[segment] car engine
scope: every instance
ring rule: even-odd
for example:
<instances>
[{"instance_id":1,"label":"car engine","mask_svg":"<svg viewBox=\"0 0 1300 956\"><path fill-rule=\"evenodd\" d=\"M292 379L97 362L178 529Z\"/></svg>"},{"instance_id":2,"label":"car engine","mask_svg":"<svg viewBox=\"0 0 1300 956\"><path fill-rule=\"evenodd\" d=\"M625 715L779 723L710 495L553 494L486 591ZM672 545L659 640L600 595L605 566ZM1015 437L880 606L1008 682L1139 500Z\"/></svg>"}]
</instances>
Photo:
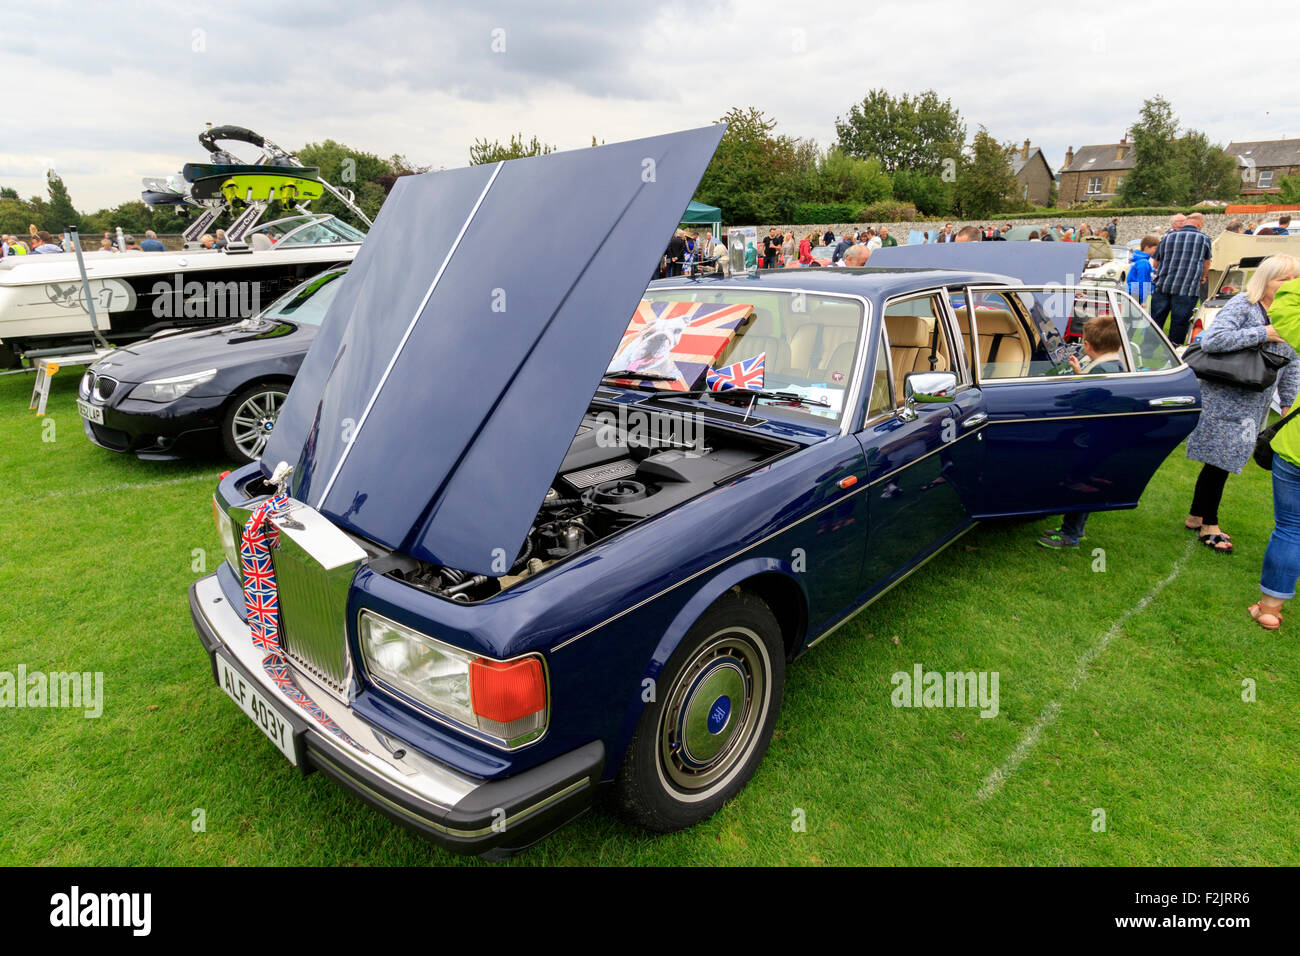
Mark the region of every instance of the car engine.
<instances>
[{"instance_id":1,"label":"car engine","mask_svg":"<svg viewBox=\"0 0 1300 956\"><path fill-rule=\"evenodd\" d=\"M594 406L586 413L556 476L543 499L523 547L511 566L496 577L472 574L394 554L371 564L378 571L453 601L471 603L484 600L605 539L786 454L793 445L715 425L697 415Z\"/></svg>"}]
</instances>

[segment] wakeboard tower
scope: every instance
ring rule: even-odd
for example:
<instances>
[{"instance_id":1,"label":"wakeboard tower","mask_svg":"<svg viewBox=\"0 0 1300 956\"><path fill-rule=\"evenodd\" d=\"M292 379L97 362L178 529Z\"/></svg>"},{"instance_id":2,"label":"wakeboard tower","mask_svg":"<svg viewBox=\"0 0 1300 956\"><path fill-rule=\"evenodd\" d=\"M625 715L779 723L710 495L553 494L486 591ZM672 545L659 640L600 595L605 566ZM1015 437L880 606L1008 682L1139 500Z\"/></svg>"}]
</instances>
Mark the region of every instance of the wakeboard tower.
<instances>
[{"instance_id":1,"label":"wakeboard tower","mask_svg":"<svg viewBox=\"0 0 1300 956\"><path fill-rule=\"evenodd\" d=\"M233 125L208 126L197 138L210 155L207 163L186 163L177 176L144 178L142 200L150 206L194 206L202 211L183 234L184 248L194 248L220 215L244 206L226 231L227 249L234 252L246 248L245 239L273 202L306 213L305 204L329 192L369 227L373 224L357 204L351 190L334 186L320 176L319 168L303 164L296 156L253 130ZM227 142L239 142L255 146L261 153L251 162L243 162L221 145Z\"/></svg>"}]
</instances>

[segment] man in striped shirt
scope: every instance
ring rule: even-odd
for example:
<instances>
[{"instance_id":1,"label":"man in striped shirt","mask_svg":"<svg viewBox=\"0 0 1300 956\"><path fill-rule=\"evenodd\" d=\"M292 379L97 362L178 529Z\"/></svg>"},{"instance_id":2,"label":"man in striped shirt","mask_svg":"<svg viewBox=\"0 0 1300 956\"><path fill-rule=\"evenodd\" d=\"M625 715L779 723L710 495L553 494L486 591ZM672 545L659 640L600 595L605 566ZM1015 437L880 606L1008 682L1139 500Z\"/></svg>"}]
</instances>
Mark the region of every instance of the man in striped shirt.
<instances>
[{"instance_id":1,"label":"man in striped shirt","mask_svg":"<svg viewBox=\"0 0 1300 956\"><path fill-rule=\"evenodd\" d=\"M1166 318L1170 317L1169 336L1175 345L1183 345L1203 282L1207 280L1212 248L1211 239L1200 230L1205 219L1200 212L1188 215L1184 224L1168 233L1159 242L1152 264L1156 271L1151 303L1151 313L1157 324L1163 328Z\"/></svg>"}]
</instances>

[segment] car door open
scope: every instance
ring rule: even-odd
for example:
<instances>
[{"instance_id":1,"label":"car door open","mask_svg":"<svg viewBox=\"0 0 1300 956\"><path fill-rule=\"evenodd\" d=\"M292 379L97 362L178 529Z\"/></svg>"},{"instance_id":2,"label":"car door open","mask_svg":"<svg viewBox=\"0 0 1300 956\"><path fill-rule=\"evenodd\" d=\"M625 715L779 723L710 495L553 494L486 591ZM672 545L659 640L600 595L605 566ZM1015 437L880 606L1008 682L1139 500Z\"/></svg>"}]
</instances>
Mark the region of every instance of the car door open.
<instances>
[{"instance_id":1,"label":"car door open","mask_svg":"<svg viewBox=\"0 0 1300 956\"><path fill-rule=\"evenodd\" d=\"M960 326L970 330L979 383L989 418L984 433L981 479L971 507L980 518L1136 507L1143 489L1164 459L1195 427L1201 398L1196 378L1149 316L1124 292L1095 288L1017 286L1013 287L969 287L954 303ZM1090 363L1081 344L1085 323L1091 319L1116 321L1119 345L1105 361Z\"/></svg>"}]
</instances>

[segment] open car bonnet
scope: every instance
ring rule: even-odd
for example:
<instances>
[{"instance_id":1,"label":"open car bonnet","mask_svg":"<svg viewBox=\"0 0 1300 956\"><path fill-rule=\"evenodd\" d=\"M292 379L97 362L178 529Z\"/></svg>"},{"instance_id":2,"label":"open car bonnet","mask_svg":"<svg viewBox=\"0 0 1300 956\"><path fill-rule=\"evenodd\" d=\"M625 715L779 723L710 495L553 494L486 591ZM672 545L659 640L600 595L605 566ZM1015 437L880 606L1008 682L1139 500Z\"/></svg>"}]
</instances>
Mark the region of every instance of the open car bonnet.
<instances>
[{"instance_id":1,"label":"open car bonnet","mask_svg":"<svg viewBox=\"0 0 1300 956\"><path fill-rule=\"evenodd\" d=\"M1083 274L1089 253L1088 243L1044 242L977 242L911 245L880 248L871 254L868 266L885 268L918 267L989 272L1012 277L1028 286L1055 283L1069 285L1078 284Z\"/></svg>"},{"instance_id":2,"label":"open car bonnet","mask_svg":"<svg viewBox=\"0 0 1300 956\"><path fill-rule=\"evenodd\" d=\"M401 178L385 203L315 337L261 460L266 474L281 460L293 464L292 495L354 533L414 557L474 573L498 575L512 563L662 253L725 130L722 124L630 142Z\"/></svg>"}]
</instances>

